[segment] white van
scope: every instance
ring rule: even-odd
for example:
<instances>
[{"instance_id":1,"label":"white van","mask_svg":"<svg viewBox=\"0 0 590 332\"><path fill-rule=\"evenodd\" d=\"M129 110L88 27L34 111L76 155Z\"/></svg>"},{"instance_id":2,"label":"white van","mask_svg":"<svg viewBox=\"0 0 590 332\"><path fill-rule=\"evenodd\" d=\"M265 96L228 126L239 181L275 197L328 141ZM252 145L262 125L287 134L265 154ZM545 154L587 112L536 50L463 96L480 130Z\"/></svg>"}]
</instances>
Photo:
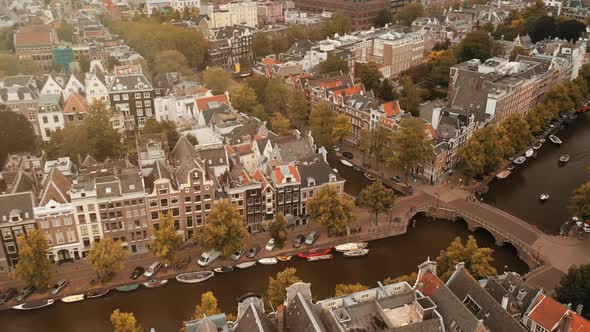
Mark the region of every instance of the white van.
<instances>
[{"instance_id":1,"label":"white van","mask_svg":"<svg viewBox=\"0 0 590 332\"><path fill-rule=\"evenodd\" d=\"M160 262L156 261L157 262L152 263L148 269L144 272L144 276L148 278L150 278L153 276L161 269L162 265Z\"/></svg>"},{"instance_id":2,"label":"white van","mask_svg":"<svg viewBox=\"0 0 590 332\"><path fill-rule=\"evenodd\" d=\"M204 267L208 265L215 260L221 255L221 252L216 250L209 250L211 251L203 252L197 263L202 267Z\"/></svg>"}]
</instances>

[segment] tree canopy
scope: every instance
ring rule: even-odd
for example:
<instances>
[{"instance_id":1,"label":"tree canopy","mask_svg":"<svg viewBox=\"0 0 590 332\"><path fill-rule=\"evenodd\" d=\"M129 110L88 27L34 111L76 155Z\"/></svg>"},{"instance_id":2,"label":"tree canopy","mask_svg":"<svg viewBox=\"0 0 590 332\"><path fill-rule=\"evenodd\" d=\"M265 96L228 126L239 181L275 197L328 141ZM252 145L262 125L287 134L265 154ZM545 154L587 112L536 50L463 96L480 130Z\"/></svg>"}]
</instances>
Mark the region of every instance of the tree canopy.
<instances>
[{"instance_id":1,"label":"tree canopy","mask_svg":"<svg viewBox=\"0 0 590 332\"><path fill-rule=\"evenodd\" d=\"M269 224L269 232L272 238L275 239L278 248L282 248L287 240L287 222L285 217L282 212L278 212L276 216L275 220Z\"/></svg>"},{"instance_id":2,"label":"tree canopy","mask_svg":"<svg viewBox=\"0 0 590 332\"><path fill-rule=\"evenodd\" d=\"M291 267L277 273L276 277L269 277L269 282L268 287L266 293L266 300L275 308L284 302L286 298L286 288L295 283L302 281L296 274L297 272L295 268Z\"/></svg>"},{"instance_id":3,"label":"tree canopy","mask_svg":"<svg viewBox=\"0 0 590 332\"><path fill-rule=\"evenodd\" d=\"M520 113L514 113L505 118L503 122L502 120L501 126L505 131L507 137L514 151L522 151L530 145L534 138L530 130L528 123Z\"/></svg>"},{"instance_id":4,"label":"tree canopy","mask_svg":"<svg viewBox=\"0 0 590 332\"><path fill-rule=\"evenodd\" d=\"M115 273L121 270L123 267L124 260L128 257L128 252L121 247L121 243L118 241L113 241L110 237L106 237L99 242L94 244L90 252L86 258L96 273L98 278L104 281L111 277Z\"/></svg>"},{"instance_id":5,"label":"tree canopy","mask_svg":"<svg viewBox=\"0 0 590 332\"><path fill-rule=\"evenodd\" d=\"M194 310L193 319L201 319L205 316L210 316L215 315L221 313L221 309L218 306L218 301L213 292L207 291L201 295L201 300L200 304L196 305Z\"/></svg>"},{"instance_id":6,"label":"tree canopy","mask_svg":"<svg viewBox=\"0 0 590 332\"><path fill-rule=\"evenodd\" d=\"M375 91L379 90L383 76L378 66L375 62L369 62L362 65L358 75L361 82L367 91Z\"/></svg>"},{"instance_id":7,"label":"tree canopy","mask_svg":"<svg viewBox=\"0 0 590 332\"><path fill-rule=\"evenodd\" d=\"M415 118L408 118L401 121L400 125L400 129L393 134L393 148L392 155L388 161L389 165L402 171L406 176L414 170L420 164L430 161L434 156L432 140L427 133L427 129L426 125L422 120Z\"/></svg>"},{"instance_id":8,"label":"tree canopy","mask_svg":"<svg viewBox=\"0 0 590 332\"><path fill-rule=\"evenodd\" d=\"M481 31L475 31L468 34L461 42L459 47L459 51L457 55L459 62L467 61L473 59L478 59L483 62L492 56L493 46L494 41L490 38L487 32Z\"/></svg>"},{"instance_id":9,"label":"tree canopy","mask_svg":"<svg viewBox=\"0 0 590 332\"><path fill-rule=\"evenodd\" d=\"M320 74L330 73L335 72L341 71L344 73L348 73L348 65L347 61L331 54L329 54L326 61L319 63L315 70Z\"/></svg>"},{"instance_id":10,"label":"tree canopy","mask_svg":"<svg viewBox=\"0 0 590 332\"><path fill-rule=\"evenodd\" d=\"M323 146L327 149L331 149L334 144L332 132L331 128L335 117L330 105L326 102L320 102L312 107L310 115L310 122L311 132L316 144L318 147Z\"/></svg>"},{"instance_id":11,"label":"tree canopy","mask_svg":"<svg viewBox=\"0 0 590 332\"><path fill-rule=\"evenodd\" d=\"M366 290L368 289L368 286L358 283L354 284L337 284L335 287L335 296L337 297Z\"/></svg>"},{"instance_id":12,"label":"tree canopy","mask_svg":"<svg viewBox=\"0 0 590 332\"><path fill-rule=\"evenodd\" d=\"M347 114L341 113L335 117L334 122L332 129L332 137L334 141L341 143L343 139L344 139L350 135L352 130L352 124L351 119Z\"/></svg>"},{"instance_id":13,"label":"tree canopy","mask_svg":"<svg viewBox=\"0 0 590 332\"><path fill-rule=\"evenodd\" d=\"M405 5L394 15L394 19L401 24L405 25L410 26L416 18L421 17L425 15L425 11L423 5L415 2L412 2Z\"/></svg>"},{"instance_id":14,"label":"tree canopy","mask_svg":"<svg viewBox=\"0 0 590 332\"><path fill-rule=\"evenodd\" d=\"M590 319L590 264L585 264L584 265L574 266L570 267L567 274L561 280L558 288L556 288L556 293L558 301L562 303L572 303L572 309L574 312L579 304L583 305L583 309L582 314L586 319Z\"/></svg>"},{"instance_id":15,"label":"tree canopy","mask_svg":"<svg viewBox=\"0 0 590 332\"><path fill-rule=\"evenodd\" d=\"M165 134L169 150L173 150L172 149L180 138L176 125L173 121L168 120L158 121L154 118L148 118L144 125L142 132L144 134Z\"/></svg>"},{"instance_id":16,"label":"tree canopy","mask_svg":"<svg viewBox=\"0 0 590 332\"><path fill-rule=\"evenodd\" d=\"M256 92L251 87L246 84L239 84L232 87L230 91L230 98L232 106L238 111L243 112L247 114L251 114L258 103Z\"/></svg>"},{"instance_id":17,"label":"tree canopy","mask_svg":"<svg viewBox=\"0 0 590 332\"><path fill-rule=\"evenodd\" d=\"M222 252L225 257L229 257L235 251L244 247L244 241L248 234L244 222L243 218L232 204L227 199L216 203L208 216L207 222L200 233L197 236L198 243L208 250L214 249Z\"/></svg>"},{"instance_id":18,"label":"tree canopy","mask_svg":"<svg viewBox=\"0 0 590 332\"><path fill-rule=\"evenodd\" d=\"M354 218L352 211L354 204L350 199L344 197L338 193L336 189L330 186L324 186L315 194L313 198L309 199L307 203L307 209L308 215L311 221L327 227L328 233L339 232L343 232L353 222Z\"/></svg>"},{"instance_id":19,"label":"tree canopy","mask_svg":"<svg viewBox=\"0 0 590 332\"><path fill-rule=\"evenodd\" d=\"M133 313L129 312L121 312L118 308L111 313L110 320L113 327L113 332L138 332L142 331L141 327L138 324Z\"/></svg>"},{"instance_id":20,"label":"tree canopy","mask_svg":"<svg viewBox=\"0 0 590 332\"><path fill-rule=\"evenodd\" d=\"M160 259L162 263L170 265L174 263L175 261L177 251L182 247L184 240L183 234L178 234L174 227L174 225L172 217L167 215L161 215L158 229L152 228L151 232L152 238L150 242L150 250Z\"/></svg>"},{"instance_id":21,"label":"tree canopy","mask_svg":"<svg viewBox=\"0 0 590 332\"><path fill-rule=\"evenodd\" d=\"M22 74L28 74L36 76L40 76L43 70L38 63L32 60L28 59L21 59L14 55L10 54L0 54L0 78L6 76L10 76Z\"/></svg>"},{"instance_id":22,"label":"tree canopy","mask_svg":"<svg viewBox=\"0 0 590 332\"><path fill-rule=\"evenodd\" d=\"M367 208L375 215L375 223L378 223L378 218L379 214L388 212L393 208L395 201L395 196L394 191L390 189L385 187L380 180L374 182L369 186L362 190L358 196L359 206Z\"/></svg>"},{"instance_id":23,"label":"tree canopy","mask_svg":"<svg viewBox=\"0 0 590 332\"><path fill-rule=\"evenodd\" d=\"M302 129L307 125L308 110L308 106L303 91L297 89L293 89L289 94L287 106L287 116L295 127Z\"/></svg>"},{"instance_id":24,"label":"tree canopy","mask_svg":"<svg viewBox=\"0 0 590 332\"><path fill-rule=\"evenodd\" d=\"M36 148L36 141L33 127L26 117L14 111L9 110L5 105L0 105L0 123L3 123L0 127L0 149L0 165L4 165L6 157L11 153L30 151L34 151Z\"/></svg>"},{"instance_id":25,"label":"tree canopy","mask_svg":"<svg viewBox=\"0 0 590 332\"><path fill-rule=\"evenodd\" d=\"M21 236L17 237L17 243L19 250L19 260L15 268L14 273L16 277L27 285L32 285L41 290L47 286L51 274L49 261L47 258L47 253L49 246L44 234L41 230L34 229L28 232L27 237Z\"/></svg>"},{"instance_id":26,"label":"tree canopy","mask_svg":"<svg viewBox=\"0 0 590 332\"><path fill-rule=\"evenodd\" d=\"M570 202L570 209L574 215L584 218L590 216L590 181L581 186L575 190Z\"/></svg>"},{"instance_id":27,"label":"tree canopy","mask_svg":"<svg viewBox=\"0 0 590 332\"><path fill-rule=\"evenodd\" d=\"M494 260L492 256L493 249L489 248L480 248L477 243L476 239L470 235L464 244L460 237L456 237L448 248L441 251L436 260L438 274L442 280L446 281L451 276L455 269L456 264L463 262L465 267L473 277L479 280L490 276L497 275L497 271L491 264Z\"/></svg>"},{"instance_id":28,"label":"tree canopy","mask_svg":"<svg viewBox=\"0 0 590 332\"><path fill-rule=\"evenodd\" d=\"M466 175L471 176L478 177L498 169L501 164L503 159L513 154L514 150L510 141L503 127L488 126L475 131L471 138L459 151L459 166L462 167Z\"/></svg>"},{"instance_id":29,"label":"tree canopy","mask_svg":"<svg viewBox=\"0 0 590 332\"><path fill-rule=\"evenodd\" d=\"M160 73L177 72L183 74L190 74L190 68L187 60L184 54L176 50L165 50L158 52L153 61L154 65L154 70L156 73Z\"/></svg>"},{"instance_id":30,"label":"tree canopy","mask_svg":"<svg viewBox=\"0 0 590 332\"><path fill-rule=\"evenodd\" d=\"M284 137L288 136L292 134L291 127L291 125L289 119L284 116L280 113L277 113L272 116L270 123L270 128L278 135L282 137Z\"/></svg>"},{"instance_id":31,"label":"tree canopy","mask_svg":"<svg viewBox=\"0 0 590 332\"><path fill-rule=\"evenodd\" d=\"M203 82L209 89L213 90L213 94L217 95L222 94L231 87L233 82L231 78L231 74L223 68L214 66L206 69L203 73Z\"/></svg>"}]
</instances>

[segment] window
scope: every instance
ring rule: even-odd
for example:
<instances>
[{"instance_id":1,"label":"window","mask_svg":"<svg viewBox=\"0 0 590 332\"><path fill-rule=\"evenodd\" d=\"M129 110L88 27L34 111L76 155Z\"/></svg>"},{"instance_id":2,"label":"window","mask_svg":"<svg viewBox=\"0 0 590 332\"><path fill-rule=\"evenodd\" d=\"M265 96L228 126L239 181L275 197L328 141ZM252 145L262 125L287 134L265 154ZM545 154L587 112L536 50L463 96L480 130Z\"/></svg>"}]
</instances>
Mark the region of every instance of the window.
<instances>
[{"instance_id":1,"label":"window","mask_svg":"<svg viewBox=\"0 0 590 332\"><path fill-rule=\"evenodd\" d=\"M71 225L72 223L71 217L69 216L65 216L64 219L64 225Z\"/></svg>"},{"instance_id":2,"label":"window","mask_svg":"<svg viewBox=\"0 0 590 332\"><path fill-rule=\"evenodd\" d=\"M185 197L185 202L189 202L189 204L192 200L192 197L188 196Z\"/></svg>"},{"instance_id":3,"label":"window","mask_svg":"<svg viewBox=\"0 0 590 332\"><path fill-rule=\"evenodd\" d=\"M147 107L151 107L151 101L150 100L146 100L144 103L145 106Z\"/></svg>"},{"instance_id":4,"label":"window","mask_svg":"<svg viewBox=\"0 0 590 332\"><path fill-rule=\"evenodd\" d=\"M3 239L8 240L8 239L12 239L12 234L10 230L8 229L3 229L2 232Z\"/></svg>"},{"instance_id":5,"label":"window","mask_svg":"<svg viewBox=\"0 0 590 332\"><path fill-rule=\"evenodd\" d=\"M135 104L137 108L141 108L143 105L142 106L142 102L141 100L137 100L135 103Z\"/></svg>"},{"instance_id":6,"label":"window","mask_svg":"<svg viewBox=\"0 0 590 332\"><path fill-rule=\"evenodd\" d=\"M168 200L166 199L161 199L160 202L161 206L164 207L168 206Z\"/></svg>"},{"instance_id":7,"label":"window","mask_svg":"<svg viewBox=\"0 0 590 332\"><path fill-rule=\"evenodd\" d=\"M35 119L37 118L35 113L29 113L29 120L33 121L37 120Z\"/></svg>"},{"instance_id":8,"label":"window","mask_svg":"<svg viewBox=\"0 0 590 332\"><path fill-rule=\"evenodd\" d=\"M156 220L160 217L159 216L158 212L152 212L151 214L151 218L152 220Z\"/></svg>"},{"instance_id":9,"label":"window","mask_svg":"<svg viewBox=\"0 0 590 332\"><path fill-rule=\"evenodd\" d=\"M88 236L88 230L86 226L82 226L81 228L80 226L80 229L82 236Z\"/></svg>"},{"instance_id":10,"label":"window","mask_svg":"<svg viewBox=\"0 0 590 332\"><path fill-rule=\"evenodd\" d=\"M96 225L92 225L92 233L94 234L98 234L99 232L99 230L98 225L94 224Z\"/></svg>"},{"instance_id":11,"label":"window","mask_svg":"<svg viewBox=\"0 0 590 332\"><path fill-rule=\"evenodd\" d=\"M172 211L172 215L175 216L179 216L179 210L178 208L174 208Z\"/></svg>"},{"instance_id":12,"label":"window","mask_svg":"<svg viewBox=\"0 0 590 332\"><path fill-rule=\"evenodd\" d=\"M178 197L171 197L171 204L177 204L178 202Z\"/></svg>"},{"instance_id":13,"label":"window","mask_svg":"<svg viewBox=\"0 0 590 332\"><path fill-rule=\"evenodd\" d=\"M193 220L192 216L188 216L187 215L186 220L187 227L193 227Z\"/></svg>"},{"instance_id":14,"label":"window","mask_svg":"<svg viewBox=\"0 0 590 332\"><path fill-rule=\"evenodd\" d=\"M150 200L149 203L150 207L157 207L158 205L158 201L156 200Z\"/></svg>"},{"instance_id":15,"label":"window","mask_svg":"<svg viewBox=\"0 0 590 332\"><path fill-rule=\"evenodd\" d=\"M123 94L122 96L123 100L129 100L129 94Z\"/></svg>"},{"instance_id":16,"label":"window","mask_svg":"<svg viewBox=\"0 0 590 332\"><path fill-rule=\"evenodd\" d=\"M60 227L61 225L61 223L59 219L55 218L54 220L53 218L53 227Z\"/></svg>"},{"instance_id":17,"label":"window","mask_svg":"<svg viewBox=\"0 0 590 332\"><path fill-rule=\"evenodd\" d=\"M75 237L74 232L72 229L67 229L67 234L68 242L73 242L75 241Z\"/></svg>"},{"instance_id":18,"label":"window","mask_svg":"<svg viewBox=\"0 0 590 332\"><path fill-rule=\"evenodd\" d=\"M141 99L141 93L135 93L135 99Z\"/></svg>"},{"instance_id":19,"label":"window","mask_svg":"<svg viewBox=\"0 0 590 332\"><path fill-rule=\"evenodd\" d=\"M55 123L59 123L59 119L58 115L54 115L53 118L53 122Z\"/></svg>"},{"instance_id":20,"label":"window","mask_svg":"<svg viewBox=\"0 0 590 332\"><path fill-rule=\"evenodd\" d=\"M41 223L41 228L44 229L48 228L49 226L48 221L46 220L41 220L40 225Z\"/></svg>"},{"instance_id":21,"label":"window","mask_svg":"<svg viewBox=\"0 0 590 332\"><path fill-rule=\"evenodd\" d=\"M56 235L56 240L58 244L61 244L65 242L64 240L64 236L62 232L57 232Z\"/></svg>"},{"instance_id":22,"label":"window","mask_svg":"<svg viewBox=\"0 0 590 332\"><path fill-rule=\"evenodd\" d=\"M192 212L192 208L190 205L188 207L187 205L185 209L186 213L190 213Z\"/></svg>"},{"instance_id":23,"label":"window","mask_svg":"<svg viewBox=\"0 0 590 332\"><path fill-rule=\"evenodd\" d=\"M115 101L119 101L120 100L120 96L115 94L114 96L113 94L113 100Z\"/></svg>"},{"instance_id":24,"label":"window","mask_svg":"<svg viewBox=\"0 0 590 332\"><path fill-rule=\"evenodd\" d=\"M208 203L206 204L205 205L205 209L206 211L211 209L211 205L212 204Z\"/></svg>"},{"instance_id":25,"label":"window","mask_svg":"<svg viewBox=\"0 0 590 332\"><path fill-rule=\"evenodd\" d=\"M143 95L144 98L150 98L151 97L149 92L144 92Z\"/></svg>"},{"instance_id":26,"label":"window","mask_svg":"<svg viewBox=\"0 0 590 332\"><path fill-rule=\"evenodd\" d=\"M43 123L47 124L48 123L48 119L47 116L44 116L42 117Z\"/></svg>"},{"instance_id":27,"label":"window","mask_svg":"<svg viewBox=\"0 0 590 332\"><path fill-rule=\"evenodd\" d=\"M17 252L16 247L14 244L7 244L6 246L6 250L8 254L15 254Z\"/></svg>"},{"instance_id":28,"label":"window","mask_svg":"<svg viewBox=\"0 0 590 332\"><path fill-rule=\"evenodd\" d=\"M481 308L470 295L467 295L463 301L463 303L476 317L481 310Z\"/></svg>"}]
</instances>

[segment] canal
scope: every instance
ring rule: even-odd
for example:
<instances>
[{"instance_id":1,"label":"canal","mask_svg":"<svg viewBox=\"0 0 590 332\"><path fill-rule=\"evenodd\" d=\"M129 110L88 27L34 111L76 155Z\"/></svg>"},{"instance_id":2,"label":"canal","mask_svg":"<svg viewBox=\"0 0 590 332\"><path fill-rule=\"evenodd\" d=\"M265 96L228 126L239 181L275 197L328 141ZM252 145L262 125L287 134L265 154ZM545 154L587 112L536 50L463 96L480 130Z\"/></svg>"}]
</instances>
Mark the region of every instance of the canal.
<instances>
[{"instance_id":1,"label":"canal","mask_svg":"<svg viewBox=\"0 0 590 332\"><path fill-rule=\"evenodd\" d=\"M268 283L268 277L290 266L295 267L300 278L311 283L314 297L320 299L334 295L334 286L338 283L354 283L359 282L366 285L375 286L377 281L417 271L417 265L424 261L427 257L436 258L440 250L445 249L456 236L466 237L473 233L480 245L494 248L494 265L500 274L506 270L522 273L527 271L527 265L517 258L515 249L510 246L496 247L492 236L484 230L474 233L468 232L465 222L433 221L423 216L417 216L416 228L411 228L407 234L391 238L370 242L370 255L357 259L344 258L340 253L333 260L310 263L298 258L272 266L259 265L247 270L239 270L223 275L219 275L200 284L182 284L172 281L160 288L148 289L141 287L132 293L121 293L113 291L103 298L86 300L78 303L68 304L57 302L53 306L29 312L6 310L0 312L0 325L4 332L20 332L41 330L66 332L91 331L110 331L109 314L116 309L134 312L137 319L147 331L152 327L159 331L178 331L183 320L189 319L203 292L210 290L214 292L222 309L227 312L236 312L238 297L249 292L264 292Z\"/></svg>"},{"instance_id":2,"label":"canal","mask_svg":"<svg viewBox=\"0 0 590 332\"><path fill-rule=\"evenodd\" d=\"M569 201L575 189L590 179L590 143L590 114L584 113L579 116L577 120L561 129L555 134L563 140L562 146L555 145L547 140L539 151L537 159L528 159L526 163L513 172L510 177L502 181L494 180L490 184L490 190L484 197L485 201L536 226L543 231L552 234L558 234L562 223L572 217L568 209ZM572 159L564 166L560 166L558 160L561 154L569 154ZM543 203L538 199L541 193L548 193L551 197Z\"/></svg>"}]
</instances>

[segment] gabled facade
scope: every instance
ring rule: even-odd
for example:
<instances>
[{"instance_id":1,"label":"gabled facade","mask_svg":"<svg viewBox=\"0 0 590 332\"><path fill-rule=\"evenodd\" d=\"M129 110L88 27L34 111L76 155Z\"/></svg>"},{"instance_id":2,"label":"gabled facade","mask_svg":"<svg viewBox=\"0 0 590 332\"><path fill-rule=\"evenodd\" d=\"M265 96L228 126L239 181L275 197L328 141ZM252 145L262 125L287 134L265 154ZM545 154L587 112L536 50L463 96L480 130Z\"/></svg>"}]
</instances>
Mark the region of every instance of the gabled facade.
<instances>
[{"instance_id":1,"label":"gabled facade","mask_svg":"<svg viewBox=\"0 0 590 332\"><path fill-rule=\"evenodd\" d=\"M41 137L44 142L48 142L51 138L52 133L59 129L63 129L65 125L63 110L63 98L61 94L51 94L47 95L41 95L39 99L38 110L38 125Z\"/></svg>"},{"instance_id":2,"label":"gabled facade","mask_svg":"<svg viewBox=\"0 0 590 332\"><path fill-rule=\"evenodd\" d=\"M117 111L122 113L125 119L125 128L130 129L143 127L148 118L155 117L154 104L154 90L146 76L142 73L141 66L137 65L131 65L127 66L115 66L115 75L109 87L109 97L111 106Z\"/></svg>"},{"instance_id":3,"label":"gabled facade","mask_svg":"<svg viewBox=\"0 0 590 332\"><path fill-rule=\"evenodd\" d=\"M73 92L70 96L66 101L63 112L64 114L64 126L77 125L83 123L85 117L87 112L87 107L85 98L81 96L78 92Z\"/></svg>"},{"instance_id":4,"label":"gabled facade","mask_svg":"<svg viewBox=\"0 0 590 332\"><path fill-rule=\"evenodd\" d=\"M109 91L107 86L104 80L104 75L98 73L88 73L85 75L86 97L88 104L91 104L95 101L101 101L108 105L109 103Z\"/></svg>"},{"instance_id":5,"label":"gabled facade","mask_svg":"<svg viewBox=\"0 0 590 332\"><path fill-rule=\"evenodd\" d=\"M52 94L59 94L63 95L64 89L65 81L62 76L52 75L45 75L46 79L40 92L41 95Z\"/></svg>"},{"instance_id":6,"label":"gabled facade","mask_svg":"<svg viewBox=\"0 0 590 332\"><path fill-rule=\"evenodd\" d=\"M18 262L19 256L19 249L17 243L17 236L27 236L28 232L36 228L33 210L35 203L35 199L32 192L20 192L22 193L5 194L0 195L0 272L6 272L11 271Z\"/></svg>"}]
</instances>

